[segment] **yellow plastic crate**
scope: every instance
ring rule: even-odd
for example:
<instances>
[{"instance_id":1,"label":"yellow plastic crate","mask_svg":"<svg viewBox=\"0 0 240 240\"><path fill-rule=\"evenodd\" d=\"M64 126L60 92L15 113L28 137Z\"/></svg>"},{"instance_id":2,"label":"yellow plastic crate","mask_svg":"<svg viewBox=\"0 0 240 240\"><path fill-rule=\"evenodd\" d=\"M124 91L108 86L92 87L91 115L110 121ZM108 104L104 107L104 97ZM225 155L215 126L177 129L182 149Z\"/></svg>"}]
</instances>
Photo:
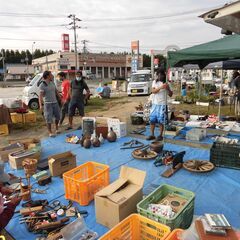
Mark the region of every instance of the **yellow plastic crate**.
<instances>
[{"instance_id":1,"label":"yellow plastic crate","mask_svg":"<svg viewBox=\"0 0 240 240\"><path fill-rule=\"evenodd\" d=\"M170 232L170 228L167 226L160 223L154 221L143 216L136 214L131 214L131 215L122 221L113 228L108 232L106 234L99 238L99 240L120 240L118 239L125 240L164 240L168 236Z\"/></svg>"},{"instance_id":2,"label":"yellow plastic crate","mask_svg":"<svg viewBox=\"0 0 240 240\"><path fill-rule=\"evenodd\" d=\"M0 126L0 136L4 136L9 135L9 129L7 124L3 124L1 125Z\"/></svg>"},{"instance_id":3,"label":"yellow plastic crate","mask_svg":"<svg viewBox=\"0 0 240 240\"><path fill-rule=\"evenodd\" d=\"M35 123L36 121L36 113L31 111L29 111L29 112L24 114L23 117L24 115L24 123Z\"/></svg>"},{"instance_id":4,"label":"yellow plastic crate","mask_svg":"<svg viewBox=\"0 0 240 240\"><path fill-rule=\"evenodd\" d=\"M24 122L23 119L23 114L17 113L11 113L11 117L12 123L23 123Z\"/></svg>"},{"instance_id":5,"label":"yellow plastic crate","mask_svg":"<svg viewBox=\"0 0 240 240\"><path fill-rule=\"evenodd\" d=\"M170 233L165 240L180 240L180 234L184 231L181 229L176 229Z\"/></svg>"}]
</instances>

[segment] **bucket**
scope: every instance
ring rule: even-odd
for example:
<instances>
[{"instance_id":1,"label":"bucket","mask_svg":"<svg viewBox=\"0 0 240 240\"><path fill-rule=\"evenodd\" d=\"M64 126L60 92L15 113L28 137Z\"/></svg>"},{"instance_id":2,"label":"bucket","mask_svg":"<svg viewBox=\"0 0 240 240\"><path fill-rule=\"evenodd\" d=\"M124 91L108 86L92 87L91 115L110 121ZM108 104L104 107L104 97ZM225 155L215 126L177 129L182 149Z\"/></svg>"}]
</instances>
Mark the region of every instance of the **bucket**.
<instances>
[{"instance_id":1,"label":"bucket","mask_svg":"<svg viewBox=\"0 0 240 240\"><path fill-rule=\"evenodd\" d=\"M93 134L93 133L95 129L95 118L83 118L82 123L82 134L85 135L89 135Z\"/></svg>"}]
</instances>

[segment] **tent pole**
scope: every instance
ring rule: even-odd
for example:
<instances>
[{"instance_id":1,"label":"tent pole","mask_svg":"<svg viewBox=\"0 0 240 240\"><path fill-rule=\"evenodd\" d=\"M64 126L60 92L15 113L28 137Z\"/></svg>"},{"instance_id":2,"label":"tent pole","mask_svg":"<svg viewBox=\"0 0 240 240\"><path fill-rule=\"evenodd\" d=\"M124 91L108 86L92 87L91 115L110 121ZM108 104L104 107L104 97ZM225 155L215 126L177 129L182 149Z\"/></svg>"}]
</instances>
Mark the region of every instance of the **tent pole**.
<instances>
[{"instance_id":1,"label":"tent pole","mask_svg":"<svg viewBox=\"0 0 240 240\"><path fill-rule=\"evenodd\" d=\"M220 92L219 101L218 116L219 121L220 120L221 110L221 104L222 94L222 90L223 76L223 67L221 70L221 77Z\"/></svg>"},{"instance_id":2,"label":"tent pole","mask_svg":"<svg viewBox=\"0 0 240 240\"><path fill-rule=\"evenodd\" d=\"M200 69L199 76L199 80L197 84L197 89L194 90L197 91L198 91L198 102L200 102L201 93L202 89L202 69ZM200 106L199 103L197 107L198 111L198 118L199 120L200 110Z\"/></svg>"}]
</instances>

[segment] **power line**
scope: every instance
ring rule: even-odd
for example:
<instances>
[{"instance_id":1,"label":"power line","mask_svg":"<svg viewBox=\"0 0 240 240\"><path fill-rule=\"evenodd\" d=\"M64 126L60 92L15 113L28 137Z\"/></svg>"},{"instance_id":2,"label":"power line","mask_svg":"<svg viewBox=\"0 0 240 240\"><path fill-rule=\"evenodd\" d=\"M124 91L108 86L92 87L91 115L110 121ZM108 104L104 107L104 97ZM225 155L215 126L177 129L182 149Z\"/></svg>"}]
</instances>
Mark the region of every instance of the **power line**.
<instances>
[{"instance_id":1,"label":"power line","mask_svg":"<svg viewBox=\"0 0 240 240\"><path fill-rule=\"evenodd\" d=\"M47 14L31 13L24 13L8 12L0 12L0 16L5 17L5 16L8 17L8 16L15 17L24 17L35 18L33 17L42 18L64 18L67 16L65 15L57 14L59 15Z\"/></svg>"},{"instance_id":2,"label":"power line","mask_svg":"<svg viewBox=\"0 0 240 240\"><path fill-rule=\"evenodd\" d=\"M186 11L177 12L168 14L156 15L143 16L135 17L114 18L100 18L84 19L82 20L88 22L97 21L131 21L148 20L157 19L174 17L178 16L182 16L195 13L198 12L207 11L207 10L220 7L221 6L214 6L216 7L211 7L198 9L194 9Z\"/></svg>"},{"instance_id":3,"label":"power line","mask_svg":"<svg viewBox=\"0 0 240 240\"><path fill-rule=\"evenodd\" d=\"M11 40L23 41L27 41L34 42L32 41L45 42L62 42L59 40L54 40L40 39L30 39L16 38L0 38L0 40L8 40L12 41Z\"/></svg>"},{"instance_id":4,"label":"power line","mask_svg":"<svg viewBox=\"0 0 240 240\"><path fill-rule=\"evenodd\" d=\"M47 28L51 27L49 28L54 27L65 27L68 25L64 24L57 24L55 25L11 25L13 26L9 25L0 25L0 28Z\"/></svg>"}]
</instances>

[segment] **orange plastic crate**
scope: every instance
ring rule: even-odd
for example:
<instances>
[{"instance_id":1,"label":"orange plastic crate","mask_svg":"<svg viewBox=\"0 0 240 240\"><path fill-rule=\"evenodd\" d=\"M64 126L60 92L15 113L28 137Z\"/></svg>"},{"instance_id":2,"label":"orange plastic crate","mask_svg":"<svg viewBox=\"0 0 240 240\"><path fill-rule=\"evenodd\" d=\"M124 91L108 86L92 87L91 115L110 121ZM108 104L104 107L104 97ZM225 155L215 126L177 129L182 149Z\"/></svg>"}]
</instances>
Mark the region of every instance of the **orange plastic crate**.
<instances>
[{"instance_id":1,"label":"orange plastic crate","mask_svg":"<svg viewBox=\"0 0 240 240\"><path fill-rule=\"evenodd\" d=\"M137 214L133 214L128 217L122 221L108 232L106 234L99 238L99 240L120 240L118 239L125 240L164 240L166 237L170 232L170 228L167 226L160 223L154 221L143 216Z\"/></svg>"},{"instance_id":2,"label":"orange plastic crate","mask_svg":"<svg viewBox=\"0 0 240 240\"><path fill-rule=\"evenodd\" d=\"M109 184L109 166L95 162L88 162L81 165L63 174L64 185L65 191L65 195L66 199L72 200L77 202L81 205L88 205L90 201L94 199L94 194Z\"/></svg>"},{"instance_id":3,"label":"orange plastic crate","mask_svg":"<svg viewBox=\"0 0 240 240\"><path fill-rule=\"evenodd\" d=\"M181 229L176 229L170 233L165 240L180 240L179 236L180 234L183 230Z\"/></svg>"}]
</instances>

